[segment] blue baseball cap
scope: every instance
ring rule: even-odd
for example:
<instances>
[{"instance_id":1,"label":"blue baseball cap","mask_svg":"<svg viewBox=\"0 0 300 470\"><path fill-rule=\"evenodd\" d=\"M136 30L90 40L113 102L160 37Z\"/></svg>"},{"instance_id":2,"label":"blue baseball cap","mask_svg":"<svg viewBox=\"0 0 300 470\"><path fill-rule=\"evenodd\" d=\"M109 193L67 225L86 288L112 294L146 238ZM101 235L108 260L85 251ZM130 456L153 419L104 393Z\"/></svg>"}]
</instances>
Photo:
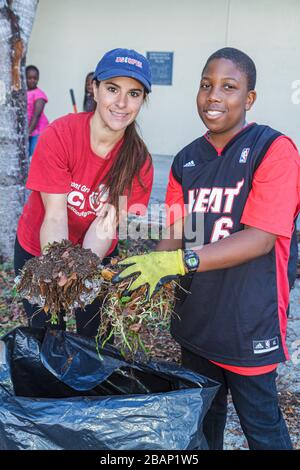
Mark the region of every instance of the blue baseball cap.
<instances>
[{"instance_id":1,"label":"blue baseball cap","mask_svg":"<svg viewBox=\"0 0 300 470\"><path fill-rule=\"evenodd\" d=\"M136 79L143 84L148 92L151 92L151 76L150 65L148 61L145 57L134 50L118 48L106 53L99 62L92 78L100 81L115 77L125 76Z\"/></svg>"}]
</instances>

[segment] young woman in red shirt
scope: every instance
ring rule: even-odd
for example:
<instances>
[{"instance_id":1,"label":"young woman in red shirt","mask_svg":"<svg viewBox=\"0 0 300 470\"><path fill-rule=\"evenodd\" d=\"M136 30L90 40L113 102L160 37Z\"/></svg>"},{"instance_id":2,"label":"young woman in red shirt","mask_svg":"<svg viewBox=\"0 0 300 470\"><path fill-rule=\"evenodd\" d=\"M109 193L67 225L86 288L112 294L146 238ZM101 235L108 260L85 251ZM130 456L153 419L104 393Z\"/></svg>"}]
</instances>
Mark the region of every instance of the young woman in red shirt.
<instances>
[{"instance_id":1,"label":"young woman in red shirt","mask_svg":"<svg viewBox=\"0 0 300 470\"><path fill-rule=\"evenodd\" d=\"M152 161L146 146L136 130L136 118L151 89L151 75L148 61L144 56L133 50L123 49L115 49L106 53L97 65L93 78L93 91L97 109L93 112L70 114L52 122L40 136L31 164L26 187L32 191L20 217L15 246L15 270L17 275L26 261L32 257L41 255L49 243L66 239L85 248L89 248L105 262L115 251L117 240L116 229L108 231L103 212L108 205L119 212L119 196L127 196L127 211L131 212L131 206L138 203L145 210L149 201L153 179L153 170ZM88 337L96 336L99 323L99 302L95 301L84 310L76 309L77 332ZM43 327L48 325L50 316L24 300L24 305L30 326ZM65 328L62 318L58 328Z\"/></svg>"}]
</instances>

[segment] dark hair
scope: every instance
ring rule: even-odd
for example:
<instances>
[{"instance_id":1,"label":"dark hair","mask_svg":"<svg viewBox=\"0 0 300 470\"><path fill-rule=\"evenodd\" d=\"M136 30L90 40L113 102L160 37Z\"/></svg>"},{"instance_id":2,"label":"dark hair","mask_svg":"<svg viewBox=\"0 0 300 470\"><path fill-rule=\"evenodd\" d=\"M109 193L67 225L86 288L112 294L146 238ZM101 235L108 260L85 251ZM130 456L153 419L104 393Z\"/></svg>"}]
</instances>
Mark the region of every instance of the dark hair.
<instances>
[{"instance_id":1,"label":"dark hair","mask_svg":"<svg viewBox=\"0 0 300 470\"><path fill-rule=\"evenodd\" d=\"M26 74L30 71L34 71L38 74L37 75L39 79L39 70L36 66L32 65L28 65L26 68Z\"/></svg>"},{"instance_id":2,"label":"dark hair","mask_svg":"<svg viewBox=\"0 0 300 470\"><path fill-rule=\"evenodd\" d=\"M108 203L114 206L118 212L118 204L120 196L130 194L133 180L135 176L138 176L138 180L141 186L144 190L146 189L139 175L141 169L148 159L148 163L147 172L150 168L152 163L152 159L146 146L139 134L137 128L137 124L134 120L125 130L124 139L120 152L111 167L103 182L109 190ZM99 85L101 81L95 80L97 88ZM147 93L145 88L144 101L147 97Z\"/></svg>"},{"instance_id":3,"label":"dark hair","mask_svg":"<svg viewBox=\"0 0 300 470\"><path fill-rule=\"evenodd\" d=\"M84 91L83 110L85 112L93 112L96 108L96 103L93 96L87 91L87 82L89 77L93 77L94 73L95 72L89 72L86 76L85 80Z\"/></svg>"},{"instance_id":4,"label":"dark hair","mask_svg":"<svg viewBox=\"0 0 300 470\"><path fill-rule=\"evenodd\" d=\"M246 75L248 84L248 91L255 89L256 81L256 68L254 62L248 55L241 51L237 49L230 47L227 47L220 49L213 53L208 59L203 69L203 72L212 60L219 59L226 59L232 61L236 65L238 69Z\"/></svg>"}]
</instances>

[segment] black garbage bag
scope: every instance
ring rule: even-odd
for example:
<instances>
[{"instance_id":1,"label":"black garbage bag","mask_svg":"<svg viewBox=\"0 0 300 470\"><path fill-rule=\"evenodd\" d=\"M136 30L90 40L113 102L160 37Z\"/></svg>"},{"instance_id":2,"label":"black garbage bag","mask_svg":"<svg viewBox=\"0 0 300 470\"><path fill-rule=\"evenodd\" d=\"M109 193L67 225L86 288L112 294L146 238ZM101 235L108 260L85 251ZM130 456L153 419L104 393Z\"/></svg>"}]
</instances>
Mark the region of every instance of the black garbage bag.
<instances>
[{"instance_id":1,"label":"black garbage bag","mask_svg":"<svg viewBox=\"0 0 300 470\"><path fill-rule=\"evenodd\" d=\"M207 445L202 430L202 422L219 387L214 381L174 364L159 362L151 362L146 364L126 362L115 348L109 345L103 350L97 351L95 341L67 332L19 327L1 338L5 345L5 359L0 366L0 449L52 449L85 450L89 449L114 450L165 450L206 449Z\"/></svg>"}]
</instances>

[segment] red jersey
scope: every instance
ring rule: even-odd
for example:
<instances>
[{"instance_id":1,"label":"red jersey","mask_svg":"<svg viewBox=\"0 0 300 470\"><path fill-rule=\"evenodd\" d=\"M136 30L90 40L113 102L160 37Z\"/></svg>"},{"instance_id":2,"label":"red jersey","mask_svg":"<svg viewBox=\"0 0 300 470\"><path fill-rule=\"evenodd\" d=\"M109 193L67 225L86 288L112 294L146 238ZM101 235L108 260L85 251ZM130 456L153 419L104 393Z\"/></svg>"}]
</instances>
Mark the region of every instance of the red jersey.
<instances>
[{"instance_id":1,"label":"red jersey","mask_svg":"<svg viewBox=\"0 0 300 470\"><path fill-rule=\"evenodd\" d=\"M69 239L74 244L82 244L86 232L96 216L96 211L101 203L107 201L108 193L101 183L104 179L118 155L123 143L122 138L105 158L100 157L92 151L90 143L90 119L94 113L81 113L77 114L70 114L56 120L41 134L34 153L30 167L26 188L32 190L19 221L17 235L19 242L24 249L35 256L41 255L40 240L40 230L44 217L45 211L40 192L59 194L68 193L67 204ZM147 207L151 192L153 180L153 167L149 158L143 166L139 175L145 189L140 185L137 174L133 180L131 190L128 199L128 212L137 213L130 207L136 204ZM113 251L117 243L115 238L107 254ZM103 196L97 198L99 191Z\"/></svg>"}]
</instances>

